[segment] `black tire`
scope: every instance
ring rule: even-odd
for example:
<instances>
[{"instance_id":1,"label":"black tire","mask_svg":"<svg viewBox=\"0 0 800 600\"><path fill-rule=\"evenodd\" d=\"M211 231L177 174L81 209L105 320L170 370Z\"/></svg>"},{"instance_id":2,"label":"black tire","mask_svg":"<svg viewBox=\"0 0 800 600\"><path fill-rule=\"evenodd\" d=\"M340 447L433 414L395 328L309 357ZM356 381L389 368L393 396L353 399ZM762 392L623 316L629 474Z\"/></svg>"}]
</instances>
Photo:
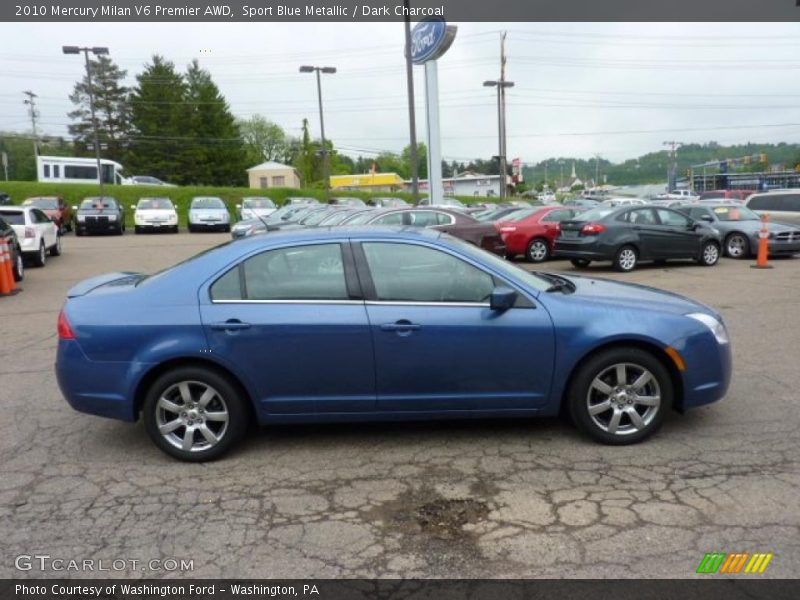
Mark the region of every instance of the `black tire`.
<instances>
[{"instance_id":1,"label":"black tire","mask_svg":"<svg viewBox=\"0 0 800 600\"><path fill-rule=\"evenodd\" d=\"M61 239L62 235L58 234L56 244L51 247L49 251L50 255L54 257L60 256L62 252L61 245Z\"/></svg>"},{"instance_id":2,"label":"black tire","mask_svg":"<svg viewBox=\"0 0 800 600\"><path fill-rule=\"evenodd\" d=\"M15 262L12 270L15 282L20 282L24 280L24 262L22 252L18 245L16 249Z\"/></svg>"},{"instance_id":3,"label":"black tire","mask_svg":"<svg viewBox=\"0 0 800 600\"><path fill-rule=\"evenodd\" d=\"M536 263L540 263L544 262L550 258L550 248L546 239L542 238L533 238L528 245L526 253L526 257L529 262Z\"/></svg>"},{"instance_id":4,"label":"black tire","mask_svg":"<svg viewBox=\"0 0 800 600\"><path fill-rule=\"evenodd\" d=\"M244 399L235 385L230 382L228 378L208 368L187 366L174 369L160 376L149 388L142 409L145 428L152 441L163 451L173 457L188 462L200 462L213 460L221 456L243 437L247 429L249 413ZM196 406L186 405L181 399L178 407L188 406L189 410L179 413L173 413L160 407L159 402L162 395L173 394L177 385L182 382L189 382L188 387L192 396L195 400L205 385L216 393L207 406L212 408L205 414ZM190 439L199 446L194 450L185 450L174 445L187 437L188 425L180 424L170 432L163 434L159 431L159 419L163 419L166 413L175 414L176 418L168 421L168 425L179 421L183 423L188 419L197 419L201 421L200 425L190 425L197 430L191 433ZM204 426L219 436L218 440L208 448L203 448L203 444L210 444L200 430ZM227 412L227 421L223 424L216 420L205 419L205 415L211 412Z\"/></svg>"},{"instance_id":5,"label":"black tire","mask_svg":"<svg viewBox=\"0 0 800 600\"><path fill-rule=\"evenodd\" d=\"M84 231L79 228L76 228L75 233L76 237L80 237L84 236Z\"/></svg>"},{"instance_id":6,"label":"black tire","mask_svg":"<svg viewBox=\"0 0 800 600\"><path fill-rule=\"evenodd\" d=\"M614 269L619 272L630 272L634 270L638 263L638 254L635 248L629 245L624 245L617 250L614 258L613 265Z\"/></svg>"},{"instance_id":7,"label":"black tire","mask_svg":"<svg viewBox=\"0 0 800 600\"><path fill-rule=\"evenodd\" d=\"M224 232L229 233L230 233L231 229L230 223L224 227Z\"/></svg>"},{"instance_id":8,"label":"black tire","mask_svg":"<svg viewBox=\"0 0 800 600\"><path fill-rule=\"evenodd\" d=\"M703 266L710 267L715 266L719 260L721 252L720 246L714 241L708 241L703 244L699 257L697 258L697 262Z\"/></svg>"},{"instance_id":9,"label":"black tire","mask_svg":"<svg viewBox=\"0 0 800 600\"><path fill-rule=\"evenodd\" d=\"M142 231L141 227L137 226L134 226L134 233L137 234L141 234L142 232Z\"/></svg>"},{"instance_id":10,"label":"black tire","mask_svg":"<svg viewBox=\"0 0 800 600\"><path fill-rule=\"evenodd\" d=\"M603 351L593 356L581 365L569 384L567 395L568 409L573 421L579 430L596 441L610 445L626 445L640 442L652 435L661 427L667 411L673 406L674 392L672 381L668 371L662 362L650 353L638 348L617 347ZM645 394L632 393L634 383L646 370L650 375L649 381L638 389ZM626 385L621 389L618 378L617 365L625 365ZM593 387L596 379L611 390L610 394ZM634 410L639 416L638 427L630 416ZM639 404L633 398L647 398L648 404ZM616 417L617 426L612 425Z\"/></svg>"},{"instance_id":11,"label":"black tire","mask_svg":"<svg viewBox=\"0 0 800 600\"><path fill-rule=\"evenodd\" d=\"M188 230L190 233L194 233L196 231L194 226L190 224L188 226Z\"/></svg>"},{"instance_id":12,"label":"black tire","mask_svg":"<svg viewBox=\"0 0 800 600\"><path fill-rule=\"evenodd\" d=\"M574 258L569 260L573 266L577 268L584 268L588 267L591 263L591 261L587 259L581 258Z\"/></svg>"},{"instance_id":13,"label":"black tire","mask_svg":"<svg viewBox=\"0 0 800 600\"><path fill-rule=\"evenodd\" d=\"M724 243L724 252L726 256L735 259L744 259L749 257L751 253L750 243L746 235L735 231L727 236Z\"/></svg>"},{"instance_id":14,"label":"black tire","mask_svg":"<svg viewBox=\"0 0 800 600\"><path fill-rule=\"evenodd\" d=\"M175 225L172 229L172 233L176 234L179 233L179 226Z\"/></svg>"},{"instance_id":15,"label":"black tire","mask_svg":"<svg viewBox=\"0 0 800 600\"><path fill-rule=\"evenodd\" d=\"M39 250L36 256L34 257L33 262L34 266L39 267L44 267L46 264L46 260L47 254L44 242L44 240L41 240Z\"/></svg>"}]
</instances>

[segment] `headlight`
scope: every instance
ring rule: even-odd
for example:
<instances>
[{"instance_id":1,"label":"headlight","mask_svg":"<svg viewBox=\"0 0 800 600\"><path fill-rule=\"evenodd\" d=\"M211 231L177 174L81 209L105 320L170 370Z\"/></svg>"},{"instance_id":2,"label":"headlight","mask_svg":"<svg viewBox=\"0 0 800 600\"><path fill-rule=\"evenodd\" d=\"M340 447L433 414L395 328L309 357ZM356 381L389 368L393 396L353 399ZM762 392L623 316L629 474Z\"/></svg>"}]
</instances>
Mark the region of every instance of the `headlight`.
<instances>
[{"instance_id":1,"label":"headlight","mask_svg":"<svg viewBox=\"0 0 800 600\"><path fill-rule=\"evenodd\" d=\"M78 222L85 222L86 218L86 216L84 215L77 215L77 218Z\"/></svg>"},{"instance_id":2,"label":"headlight","mask_svg":"<svg viewBox=\"0 0 800 600\"><path fill-rule=\"evenodd\" d=\"M719 344L724 344L730 343L727 331L723 323L722 323L712 316L704 313L693 313L685 315L686 316L702 323L710 329L714 335Z\"/></svg>"},{"instance_id":3,"label":"headlight","mask_svg":"<svg viewBox=\"0 0 800 600\"><path fill-rule=\"evenodd\" d=\"M116 221L117 219L117 215L108 215L109 222L110 221Z\"/></svg>"}]
</instances>

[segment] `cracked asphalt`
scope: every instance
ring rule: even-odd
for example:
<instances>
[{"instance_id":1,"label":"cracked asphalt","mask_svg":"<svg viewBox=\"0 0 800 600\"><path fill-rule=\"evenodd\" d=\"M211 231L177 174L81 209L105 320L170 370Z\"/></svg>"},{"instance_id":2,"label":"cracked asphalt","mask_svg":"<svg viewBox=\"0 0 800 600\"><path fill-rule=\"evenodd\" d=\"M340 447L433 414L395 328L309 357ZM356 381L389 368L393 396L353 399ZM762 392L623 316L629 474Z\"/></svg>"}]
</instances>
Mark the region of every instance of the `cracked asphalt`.
<instances>
[{"instance_id":1,"label":"cracked asphalt","mask_svg":"<svg viewBox=\"0 0 800 600\"><path fill-rule=\"evenodd\" d=\"M61 397L53 374L57 314L67 289L85 277L112 270L157 270L228 238L224 235L185 234L64 239L64 254L40 269L28 269L23 294L0 300L0 402L0 536L3 540L0 577L92 577L98 572L18 571L13 563L18 555L42 554L74 560L193 559L193 572L155 571L129 567L102 576L334 578L342 577L499 578L578 577L602 578L691 577L706 552L771 552L775 555L763 577L796 577L800 566L800 356L799 325L800 259L775 260L773 271L750 270L750 262L723 260L715 269L687 263L645 267L624 276L594 265L586 273L652 285L688 295L718 308L728 323L734 351L734 378L726 400L669 419L657 437L631 448L594 445L560 419L504 421L273 427L250 434L244 444L220 462L197 465L175 462L152 446L141 426L78 414ZM574 272L567 261L548 264L549 269Z\"/></svg>"}]
</instances>

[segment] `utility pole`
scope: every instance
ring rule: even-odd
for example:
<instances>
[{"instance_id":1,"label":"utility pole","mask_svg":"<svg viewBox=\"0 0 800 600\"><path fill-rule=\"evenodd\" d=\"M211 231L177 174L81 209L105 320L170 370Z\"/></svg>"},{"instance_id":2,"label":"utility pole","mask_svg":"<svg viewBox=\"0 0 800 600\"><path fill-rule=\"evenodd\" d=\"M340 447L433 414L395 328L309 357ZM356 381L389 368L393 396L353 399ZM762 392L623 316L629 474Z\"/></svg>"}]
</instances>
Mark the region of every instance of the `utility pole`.
<instances>
[{"instance_id":1,"label":"utility pole","mask_svg":"<svg viewBox=\"0 0 800 600\"><path fill-rule=\"evenodd\" d=\"M599 183L599 163L600 155L596 153L595 158L595 174L594 187L597 188Z\"/></svg>"},{"instance_id":2,"label":"utility pole","mask_svg":"<svg viewBox=\"0 0 800 600\"><path fill-rule=\"evenodd\" d=\"M36 120L38 118L39 114L36 109L35 99L39 96L29 90L22 93L28 97L23 103L29 106L29 114L31 118L33 135L34 151L34 157L38 159L38 138Z\"/></svg>"},{"instance_id":3,"label":"utility pole","mask_svg":"<svg viewBox=\"0 0 800 600\"><path fill-rule=\"evenodd\" d=\"M330 201L330 190L328 153L326 145L324 123L320 73L331 74L335 74L337 71L335 67L323 67L304 65L299 68L300 73L305 73L316 72L316 76L319 110L322 148L321 152L323 164L323 174L325 194L326 201Z\"/></svg>"},{"instance_id":4,"label":"utility pole","mask_svg":"<svg viewBox=\"0 0 800 600\"><path fill-rule=\"evenodd\" d=\"M670 147L670 153L671 163L668 172L668 192L674 191L676 184L676 173L677 165L676 156L678 147L683 146L682 142L671 140L673 141L665 141L662 145Z\"/></svg>"},{"instance_id":5,"label":"utility pole","mask_svg":"<svg viewBox=\"0 0 800 600\"><path fill-rule=\"evenodd\" d=\"M482 84L486 87L497 87L499 152L498 156L500 171L500 198L503 199L506 195L506 181L507 167L506 144L505 94L505 89L515 86L514 81L507 81L505 78L506 57L505 52L505 41L507 33L503 32L501 36L501 68L500 79L495 81L486 81Z\"/></svg>"},{"instance_id":6,"label":"utility pole","mask_svg":"<svg viewBox=\"0 0 800 600\"><path fill-rule=\"evenodd\" d=\"M419 185L418 152L416 136L415 111L415 101L413 71L413 66L411 52L410 4L409 0L404 0L405 14L404 20L405 38L405 54L409 121L410 151L410 169L411 181L412 203L416 204L419 193Z\"/></svg>"}]
</instances>

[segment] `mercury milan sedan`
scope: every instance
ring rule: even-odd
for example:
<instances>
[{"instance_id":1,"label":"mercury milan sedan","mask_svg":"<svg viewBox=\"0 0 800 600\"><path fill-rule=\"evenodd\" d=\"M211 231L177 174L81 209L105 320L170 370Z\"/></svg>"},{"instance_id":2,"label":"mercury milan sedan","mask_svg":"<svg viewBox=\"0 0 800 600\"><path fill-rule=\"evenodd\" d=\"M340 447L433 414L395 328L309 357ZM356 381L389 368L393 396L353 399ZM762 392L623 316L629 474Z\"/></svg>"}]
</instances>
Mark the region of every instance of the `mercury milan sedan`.
<instances>
[{"instance_id":1,"label":"mercury milan sedan","mask_svg":"<svg viewBox=\"0 0 800 600\"><path fill-rule=\"evenodd\" d=\"M79 411L132 422L141 418L152 441L165 452L182 460L201 461L219 457L243 437L249 424L388 420L552 416L565 409L582 432L604 444L638 443L657 431L670 409L681 411L717 401L725 395L731 374L731 353L726 327L716 310L684 297L646 287L597 279L528 272L472 245L433 230L365 227L295 230L229 242L156 274L112 273L85 280L71 289L58 319L57 380L66 400Z\"/></svg>"}]
</instances>

